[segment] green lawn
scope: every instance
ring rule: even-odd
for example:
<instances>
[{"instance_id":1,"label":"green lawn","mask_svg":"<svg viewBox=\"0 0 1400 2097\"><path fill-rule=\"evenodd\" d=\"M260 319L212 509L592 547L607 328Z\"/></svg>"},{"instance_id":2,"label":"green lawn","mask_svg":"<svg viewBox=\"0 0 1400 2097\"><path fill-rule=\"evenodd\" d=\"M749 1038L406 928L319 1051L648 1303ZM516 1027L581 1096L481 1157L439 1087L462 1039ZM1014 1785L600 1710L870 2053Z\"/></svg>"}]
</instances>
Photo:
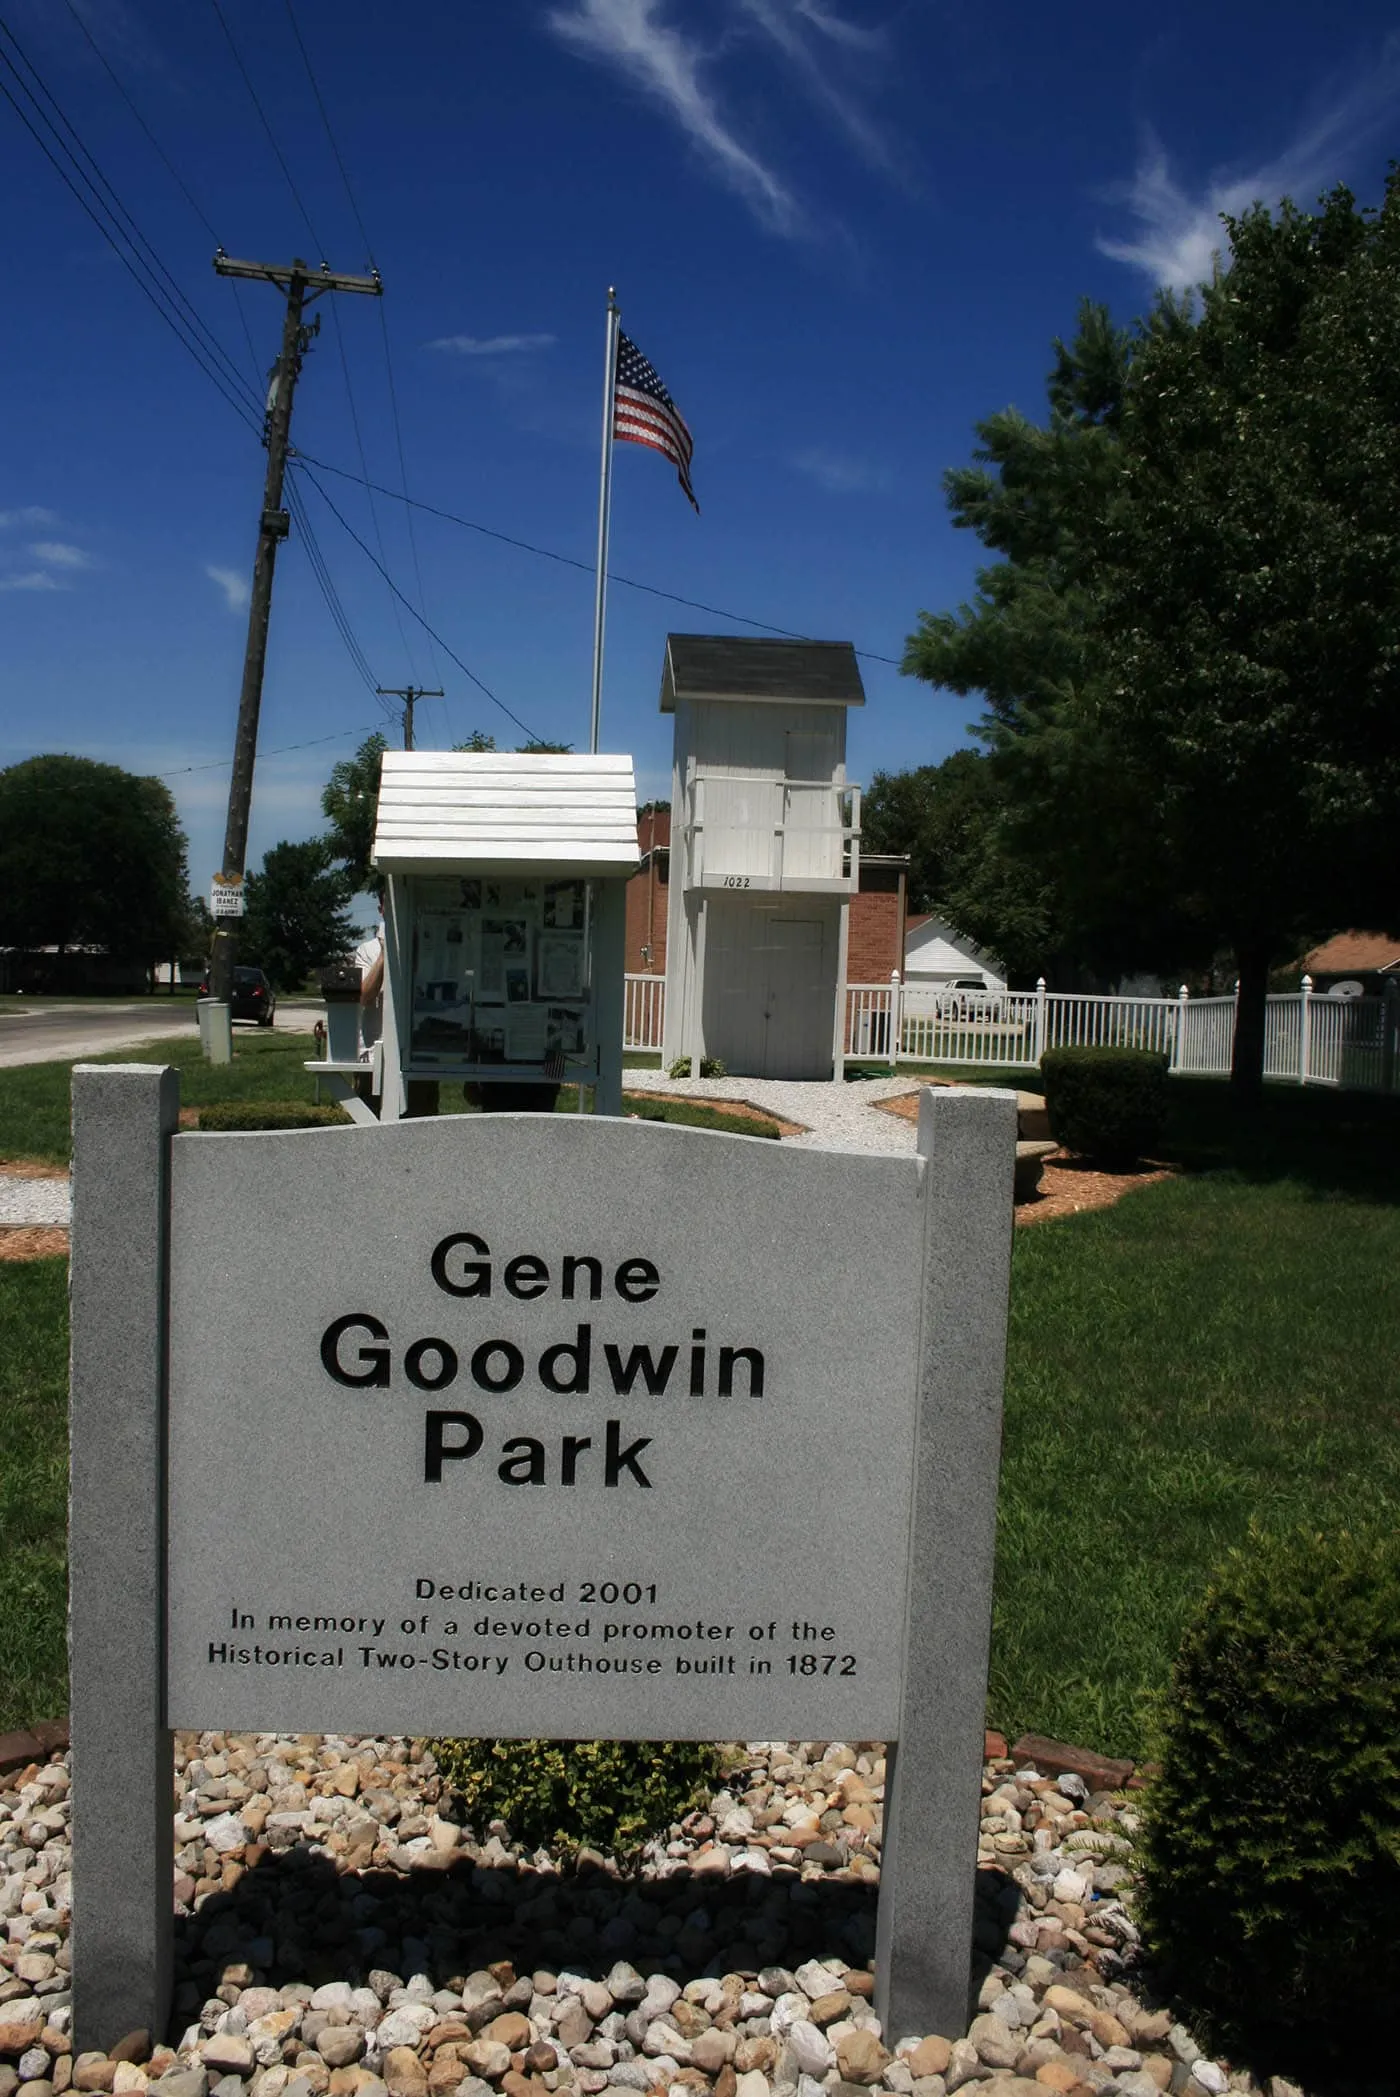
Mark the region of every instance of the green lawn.
<instances>
[{"instance_id":1,"label":"green lawn","mask_svg":"<svg viewBox=\"0 0 1400 2097\"><path fill-rule=\"evenodd\" d=\"M246 1098L312 1099L315 1082L302 1066L315 1051L312 1035L267 1031L235 1030L233 1063L224 1067L205 1063L197 1039L164 1040L142 1048L117 1050L82 1061L137 1062L176 1066L180 1073L182 1104L191 1105ZM60 1062L7 1067L0 1071L0 1160L29 1159L66 1162L70 1154L70 1095L72 1063Z\"/></svg>"},{"instance_id":2,"label":"green lawn","mask_svg":"<svg viewBox=\"0 0 1400 2097\"><path fill-rule=\"evenodd\" d=\"M1181 1178L1131 1193L1115 1208L1018 1229L1015 1245L990 1720L1014 1732L1028 1727L1111 1752L1140 1754L1147 1743L1143 1701L1164 1682L1178 1632L1215 1559L1256 1521L1267 1526L1400 1523L1400 1103L1270 1086L1263 1115L1242 1133L1233 1125L1224 1086L1174 1080L1167 1152L1189 1168ZM62 1261L0 1266L0 1726L57 1714L64 1706L62 1587L65 1297ZM235 1071L248 1091L290 1098L305 1045L250 1039ZM0 1116L15 1124L10 1084L35 1072L0 1072Z\"/></svg>"},{"instance_id":3,"label":"green lawn","mask_svg":"<svg viewBox=\"0 0 1400 2097\"><path fill-rule=\"evenodd\" d=\"M0 1731L32 1720L57 1717L66 1711L65 1603L66 1549L67 1261L62 1259L0 1264Z\"/></svg>"}]
</instances>

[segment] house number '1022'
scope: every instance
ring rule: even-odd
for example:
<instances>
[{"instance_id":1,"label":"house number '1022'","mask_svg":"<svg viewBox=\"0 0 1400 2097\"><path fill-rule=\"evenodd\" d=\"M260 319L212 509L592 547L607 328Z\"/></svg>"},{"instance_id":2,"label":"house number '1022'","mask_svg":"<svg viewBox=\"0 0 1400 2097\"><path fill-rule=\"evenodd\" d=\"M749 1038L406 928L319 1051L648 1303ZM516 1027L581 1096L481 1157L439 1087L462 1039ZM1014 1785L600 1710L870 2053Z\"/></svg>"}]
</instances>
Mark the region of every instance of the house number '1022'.
<instances>
[{"instance_id":1,"label":"house number '1022'","mask_svg":"<svg viewBox=\"0 0 1400 2097\"><path fill-rule=\"evenodd\" d=\"M746 875L731 875L724 878L723 885L726 889L744 889L750 885L750 877Z\"/></svg>"}]
</instances>

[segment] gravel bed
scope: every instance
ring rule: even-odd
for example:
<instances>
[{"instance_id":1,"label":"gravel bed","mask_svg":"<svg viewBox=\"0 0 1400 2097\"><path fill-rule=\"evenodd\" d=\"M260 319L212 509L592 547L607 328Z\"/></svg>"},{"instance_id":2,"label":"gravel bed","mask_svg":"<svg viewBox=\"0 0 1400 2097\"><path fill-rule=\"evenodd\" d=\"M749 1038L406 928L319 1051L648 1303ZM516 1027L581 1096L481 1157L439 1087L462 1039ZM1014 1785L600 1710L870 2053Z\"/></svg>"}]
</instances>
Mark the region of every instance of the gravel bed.
<instances>
[{"instance_id":1,"label":"gravel bed","mask_svg":"<svg viewBox=\"0 0 1400 2097\"><path fill-rule=\"evenodd\" d=\"M107 2055L72 2053L69 1981L69 1766L61 1754L0 1781L0 2097L61 2097L68 2089L181 2097L641 2097L938 2097L977 2084L974 2097L1217 2097L1255 2084L1201 2053L1136 1971L1124 1865L1107 1854L1102 1831L1131 1832L1133 1795L1088 1794L1082 1776L1050 1777L1001 1757L985 1766L976 1924L978 2009L967 2034L883 2034L869 2005L885 1764L879 1743L752 1743L738 1751L724 1791L654 1842L632 1874L590 1851L564 1871L548 1854L513 1848L505 1826L464 1827L425 1743L375 1737L179 1735L175 1802L177 1981L171 2032L130 2034Z\"/></svg>"},{"instance_id":2,"label":"gravel bed","mask_svg":"<svg viewBox=\"0 0 1400 2097\"><path fill-rule=\"evenodd\" d=\"M0 1228L25 1227L68 1227L71 1205L69 1184L66 1178L0 1175Z\"/></svg>"},{"instance_id":3,"label":"gravel bed","mask_svg":"<svg viewBox=\"0 0 1400 2097\"><path fill-rule=\"evenodd\" d=\"M624 1089L634 1092L656 1091L704 1101L741 1099L804 1127L806 1134L783 1139L785 1145L912 1156L916 1148L915 1124L875 1111L873 1102L909 1093L915 1084L908 1076L844 1083L767 1080L754 1078L672 1079L662 1070L635 1070L624 1073Z\"/></svg>"}]
</instances>

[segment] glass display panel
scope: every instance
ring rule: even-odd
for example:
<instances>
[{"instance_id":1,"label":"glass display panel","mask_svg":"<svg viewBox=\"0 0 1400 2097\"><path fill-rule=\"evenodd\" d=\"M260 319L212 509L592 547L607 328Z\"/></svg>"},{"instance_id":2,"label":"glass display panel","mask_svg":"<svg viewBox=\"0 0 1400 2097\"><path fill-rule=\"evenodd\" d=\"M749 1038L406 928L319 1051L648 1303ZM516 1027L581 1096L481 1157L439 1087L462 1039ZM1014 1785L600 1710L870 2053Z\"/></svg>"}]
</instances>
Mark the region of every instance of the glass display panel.
<instances>
[{"instance_id":1,"label":"glass display panel","mask_svg":"<svg viewBox=\"0 0 1400 2097\"><path fill-rule=\"evenodd\" d=\"M415 1068L500 1063L541 1065L588 1052L587 883L579 880L438 877L413 882L412 995L408 1059Z\"/></svg>"}]
</instances>

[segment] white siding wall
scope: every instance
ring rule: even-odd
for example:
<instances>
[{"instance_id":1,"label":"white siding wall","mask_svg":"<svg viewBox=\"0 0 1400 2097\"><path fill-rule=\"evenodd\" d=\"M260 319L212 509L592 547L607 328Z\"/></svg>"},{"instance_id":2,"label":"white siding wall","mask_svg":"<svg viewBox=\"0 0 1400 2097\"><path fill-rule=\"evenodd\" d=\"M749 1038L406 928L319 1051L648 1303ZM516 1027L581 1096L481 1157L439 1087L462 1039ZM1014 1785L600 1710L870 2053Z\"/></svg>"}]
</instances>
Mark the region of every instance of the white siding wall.
<instances>
[{"instance_id":1,"label":"white siding wall","mask_svg":"<svg viewBox=\"0 0 1400 2097\"><path fill-rule=\"evenodd\" d=\"M909 935L906 944L905 981L911 985L948 983L960 977L983 976L989 989L1006 989L1005 979L984 959L978 959L972 951L959 945L947 935L947 929L931 923L917 929Z\"/></svg>"},{"instance_id":2,"label":"white siding wall","mask_svg":"<svg viewBox=\"0 0 1400 2097\"><path fill-rule=\"evenodd\" d=\"M702 793L705 866L739 874L765 875L774 868L774 823L787 824L787 874L834 878L841 872L841 842L825 832L838 818L834 795L783 793L786 779L845 786L846 708L841 706L677 700L675 707L671 876L668 909L667 983L663 1061L694 1053L698 1035L704 1054L719 1055L735 1072L826 1078L831 1071L843 899L833 895L790 895L775 911L773 893L701 898L688 888L691 869L687 829L697 775L707 777ZM703 985L698 983L698 950L704 946Z\"/></svg>"}]
</instances>

